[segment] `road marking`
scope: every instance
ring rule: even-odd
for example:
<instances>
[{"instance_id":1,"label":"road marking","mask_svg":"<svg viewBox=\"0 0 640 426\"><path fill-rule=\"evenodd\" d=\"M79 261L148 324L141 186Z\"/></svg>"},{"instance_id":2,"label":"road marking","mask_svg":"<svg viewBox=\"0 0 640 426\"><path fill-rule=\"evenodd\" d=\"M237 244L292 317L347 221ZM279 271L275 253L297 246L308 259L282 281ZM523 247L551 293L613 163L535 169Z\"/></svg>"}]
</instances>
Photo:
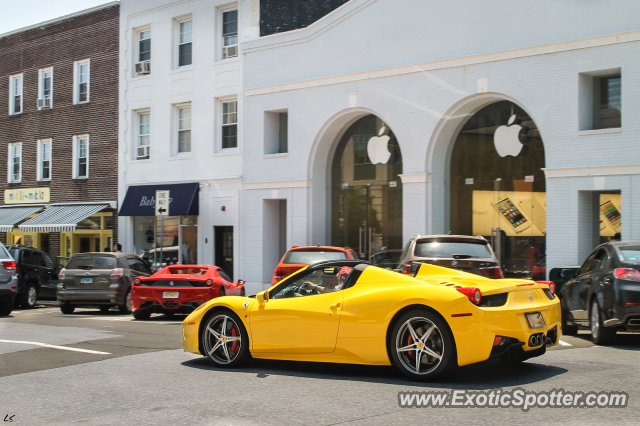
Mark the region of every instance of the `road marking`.
<instances>
[{"instance_id":1,"label":"road marking","mask_svg":"<svg viewBox=\"0 0 640 426\"><path fill-rule=\"evenodd\" d=\"M573 346L573 345L564 341L560 340L559 339L559 344L562 346Z\"/></svg>"},{"instance_id":2,"label":"road marking","mask_svg":"<svg viewBox=\"0 0 640 426\"><path fill-rule=\"evenodd\" d=\"M67 347L61 346L52 345L44 343L36 342L23 341L1 340L0 338L0 343L10 343L31 345L43 347L47 348L51 348L63 350L73 351L85 353L96 354L101 354L106 355L111 353L104 352L84 349Z\"/></svg>"}]
</instances>

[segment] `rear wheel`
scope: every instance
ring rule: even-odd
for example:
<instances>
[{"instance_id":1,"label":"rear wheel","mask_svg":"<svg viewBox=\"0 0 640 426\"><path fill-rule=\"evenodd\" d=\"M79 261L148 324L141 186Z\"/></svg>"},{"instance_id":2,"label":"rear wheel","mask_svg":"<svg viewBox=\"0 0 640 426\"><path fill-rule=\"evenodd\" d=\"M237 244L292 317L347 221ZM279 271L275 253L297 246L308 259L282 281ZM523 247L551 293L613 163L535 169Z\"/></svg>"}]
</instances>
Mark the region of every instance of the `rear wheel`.
<instances>
[{"instance_id":1,"label":"rear wheel","mask_svg":"<svg viewBox=\"0 0 640 426\"><path fill-rule=\"evenodd\" d=\"M125 295L125 296L123 304L122 304L118 306L120 313L125 314L130 314L132 310L131 293L129 289Z\"/></svg>"},{"instance_id":2,"label":"rear wheel","mask_svg":"<svg viewBox=\"0 0 640 426\"><path fill-rule=\"evenodd\" d=\"M603 323L602 317L598 303L595 298L592 303L590 314L590 326L592 334L592 340L595 344L602 345L612 344L616 334L616 330L611 328L605 327Z\"/></svg>"},{"instance_id":3,"label":"rear wheel","mask_svg":"<svg viewBox=\"0 0 640 426\"><path fill-rule=\"evenodd\" d=\"M144 320L149 319L151 315L150 311L144 310L133 311L133 316L135 319Z\"/></svg>"},{"instance_id":4,"label":"rear wheel","mask_svg":"<svg viewBox=\"0 0 640 426\"><path fill-rule=\"evenodd\" d=\"M0 316L8 316L12 311L14 302L12 299L8 298L1 302L0 303Z\"/></svg>"},{"instance_id":5,"label":"rear wheel","mask_svg":"<svg viewBox=\"0 0 640 426\"><path fill-rule=\"evenodd\" d=\"M456 361L455 344L448 326L439 316L427 310L414 310L403 315L396 323L390 335L389 345L394 363L399 370L406 376L414 380L425 381L434 379L442 374L449 368L455 365Z\"/></svg>"},{"instance_id":6,"label":"rear wheel","mask_svg":"<svg viewBox=\"0 0 640 426\"><path fill-rule=\"evenodd\" d=\"M217 367L231 368L241 366L251 359L251 357L248 346L248 335L242 321L233 313L229 311L217 311L205 320L205 327L203 327L201 337L205 354Z\"/></svg>"},{"instance_id":7,"label":"rear wheel","mask_svg":"<svg viewBox=\"0 0 640 426\"><path fill-rule=\"evenodd\" d=\"M76 307L72 305L67 302L65 302L60 305L61 312L64 314L71 314L74 312L75 308Z\"/></svg>"},{"instance_id":8,"label":"rear wheel","mask_svg":"<svg viewBox=\"0 0 640 426\"><path fill-rule=\"evenodd\" d=\"M225 289L222 285L219 292L219 297L222 297L226 295Z\"/></svg>"},{"instance_id":9,"label":"rear wheel","mask_svg":"<svg viewBox=\"0 0 640 426\"><path fill-rule=\"evenodd\" d=\"M246 289L242 288L240 294L243 298L246 294L245 291L245 290Z\"/></svg>"},{"instance_id":10,"label":"rear wheel","mask_svg":"<svg viewBox=\"0 0 640 426\"><path fill-rule=\"evenodd\" d=\"M99 306L100 311L103 313L108 313L110 309L110 306Z\"/></svg>"},{"instance_id":11,"label":"rear wheel","mask_svg":"<svg viewBox=\"0 0 640 426\"><path fill-rule=\"evenodd\" d=\"M18 303L22 309L30 309L36 306L37 296L38 295L36 287L32 282L26 286L24 293L19 296Z\"/></svg>"}]
</instances>

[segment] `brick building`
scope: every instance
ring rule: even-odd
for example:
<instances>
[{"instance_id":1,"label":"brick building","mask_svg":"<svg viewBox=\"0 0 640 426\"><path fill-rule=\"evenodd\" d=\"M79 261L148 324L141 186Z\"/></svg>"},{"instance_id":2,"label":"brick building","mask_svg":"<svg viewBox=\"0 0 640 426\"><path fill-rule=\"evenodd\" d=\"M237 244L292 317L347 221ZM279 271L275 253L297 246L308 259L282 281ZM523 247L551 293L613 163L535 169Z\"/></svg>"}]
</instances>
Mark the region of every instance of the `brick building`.
<instances>
[{"instance_id":1,"label":"brick building","mask_svg":"<svg viewBox=\"0 0 640 426\"><path fill-rule=\"evenodd\" d=\"M8 244L19 243L40 248L54 257L71 255L78 252L99 251L111 246L117 237L118 148L118 52L119 2L112 2L104 5L0 35L0 99L5 107L0 110L0 164L8 172L0 181L0 240Z\"/></svg>"}]
</instances>

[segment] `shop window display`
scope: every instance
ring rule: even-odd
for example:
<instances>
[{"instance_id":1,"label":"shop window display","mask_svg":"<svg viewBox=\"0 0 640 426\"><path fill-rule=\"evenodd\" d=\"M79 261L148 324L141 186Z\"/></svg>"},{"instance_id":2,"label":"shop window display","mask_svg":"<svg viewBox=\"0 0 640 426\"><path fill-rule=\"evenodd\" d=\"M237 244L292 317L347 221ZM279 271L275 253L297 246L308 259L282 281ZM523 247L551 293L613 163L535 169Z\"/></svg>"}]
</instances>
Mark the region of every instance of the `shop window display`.
<instances>
[{"instance_id":1,"label":"shop window display","mask_svg":"<svg viewBox=\"0 0 640 426\"><path fill-rule=\"evenodd\" d=\"M182 264L196 264L198 259L197 250L197 216L170 216L164 218L164 230L162 226L161 217L147 216L134 216L134 252L150 262L158 268L172 264L178 264L182 259Z\"/></svg>"}]
</instances>

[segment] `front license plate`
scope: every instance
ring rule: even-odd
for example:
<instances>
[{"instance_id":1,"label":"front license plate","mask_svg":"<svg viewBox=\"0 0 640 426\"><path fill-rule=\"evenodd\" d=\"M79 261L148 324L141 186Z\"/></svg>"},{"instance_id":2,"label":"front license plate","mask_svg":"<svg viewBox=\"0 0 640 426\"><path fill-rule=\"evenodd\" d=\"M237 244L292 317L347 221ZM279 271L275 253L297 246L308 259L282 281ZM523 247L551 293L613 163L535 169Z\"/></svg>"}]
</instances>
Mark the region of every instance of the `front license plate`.
<instances>
[{"instance_id":1,"label":"front license plate","mask_svg":"<svg viewBox=\"0 0 640 426\"><path fill-rule=\"evenodd\" d=\"M179 296L179 292L164 291L163 296L165 298L178 298Z\"/></svg>"},{"instance_id":2,"label":"front license plate","mask_svg":"<svg viewBox=\"0 0 640 426\"><path fill-rule=\"evenodd\" d=\"M546 324L542 315L539 311L534 313L526 313L525 315L530 328L534 329L541 328L546 326Z\"/></svg>"},{"instance_id":3,"label":"front license plate","mask_svg":"<svg viewBox=\"0 0 640 426\"><path fill-rule=\"evenodd\" d=\"M83 284L92 284L93 282L93 278L81 278L80 283Z\"/></svg>"}]
</instances>

